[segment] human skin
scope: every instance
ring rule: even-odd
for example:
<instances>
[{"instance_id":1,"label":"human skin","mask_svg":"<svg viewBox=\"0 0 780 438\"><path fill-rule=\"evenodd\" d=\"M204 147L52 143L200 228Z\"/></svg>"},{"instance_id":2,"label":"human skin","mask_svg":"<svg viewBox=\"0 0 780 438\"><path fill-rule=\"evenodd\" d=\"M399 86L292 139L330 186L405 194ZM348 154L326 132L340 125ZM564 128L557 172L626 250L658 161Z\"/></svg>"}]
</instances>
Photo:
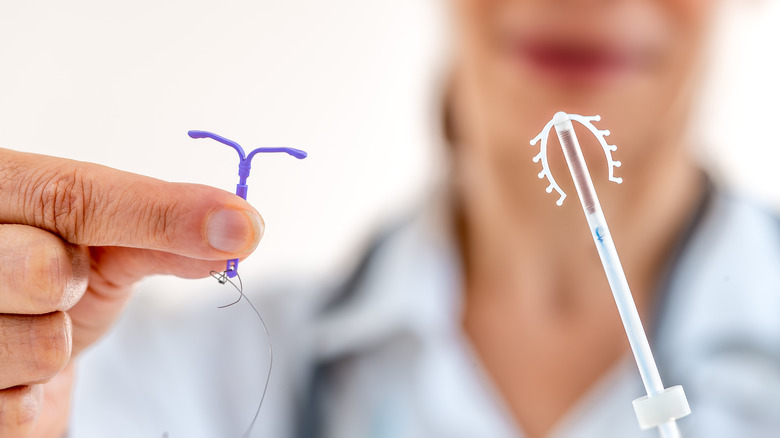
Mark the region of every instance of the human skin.
<instances>
[{"instance_id":1,"label":"human skin","mask_svg":"<svg viewBox=\"0 0 780 438\"><path fill-rule=\"evenodd\" d=\"M135 282L150 274L171 274L186 278L206 277L211 270L222 270L226 259L247 257L256 247L263 233L262 217L247 202L230 193L203 185L169 183L96 165L0 149L0 271L4 280L0 285L0 436L12 438L51 438L63 436L67 426L75 357L104 333L116 319L130 295Z\"/></svg>"},{"instance_id":2,"label":"human skin","mask_svg":"<svg viewBox=\"0 0 780 438\"><path fill-rule=\"evenodd\" d=\"M610 142L619 146L614 158L624 163L615 173L626 181L621 185L608 183L605 158L591 135L574 124L646 329L651 329L655 291L673 247L688 222L702 192L702 177L687 151L687 122L696 91L703 50L717 2L698 0L552 1L544 0L450 0L455 39L451 115L453 134L455 212L463 255L466 300L462 326L520 429L530 438L546 436L585 392L630 350L564 160L553 133L550 140L551 167L557 180L569 196L562 207L556 207L557 196L544 191L548 183L537 178L540 167L530 159L539 151L528 144L556 111L603 116L597 127L611 130Z\"/></svg>"}]
</instances>

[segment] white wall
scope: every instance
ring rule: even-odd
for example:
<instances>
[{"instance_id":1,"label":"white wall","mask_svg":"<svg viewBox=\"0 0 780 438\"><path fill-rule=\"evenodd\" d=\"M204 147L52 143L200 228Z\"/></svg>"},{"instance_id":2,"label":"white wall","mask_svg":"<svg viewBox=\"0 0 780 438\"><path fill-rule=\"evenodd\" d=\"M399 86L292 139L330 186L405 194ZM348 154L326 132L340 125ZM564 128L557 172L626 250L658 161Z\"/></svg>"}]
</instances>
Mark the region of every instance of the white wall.
<instances>
[{"instance_id":1,"label":"white wall","mask_svg":"<svg viewBox=\"0 0 780 438\"><path fill-rule=\"evenodd\" d=\"M49 0L0 3L0 146L91 161L169 180L205 183L231 190L236 182L236 154L226 147L206 140L193 141L186 136L187 129L213 130L249 147L284 145L306 149L311 156L302 163L285 156L259 157L250 180L250 200L265 216L268 231L259 251L242 268L266 276L297 270L327 274L352 258L371 231L390 214L414 202L436 167L432 114L443 36L438 0L346 0L176 1L138 0L125 3L83 0L65 2ZM780 73L777 45L780 40L780 7L777 2L729 2L734 11L729 29L720 33L730 65L718 64L705 107L707 132L700 137L728 177L747 188L765 187L758 193L780 205L776 164L780 155L775 131Z\"/></svg>"},{"instance_id":2,"label":"white wall","mask_svg":"<svg viewBox=\"0 0 780 438\"><path fill-rule=\"evenodd\" d=\"M138 0L130 2L79 1L0 2L0 146L91 161L168 180L197 182L233 190L237 181L237 156L233 150L210 140L191 140L185 133L190 129L212 130L251 148L262 146L290 146L308 150L310 157L301 162L286 156L262 156L254 161L248 198L266 218L266 236L257 253L243 265L242 271L273 275L300 269L323 274L350 260L375 228L392 214L414 203L429 177L436 149L432 147L432 103L440 42L433 2L413 0L348 0L178 1Z\"/></svg>"},{"instance_id":3,"label":"white wall","mask_svg":"<svg viewBox=\"0 0 780 438\"><path fill-rule=\"evenodd\" d=\"M780 24L780 2L772 0L725 0L713 47L715 53L713 65L709 70L700 112L697 133L697 141L725 179L745 191L772 204L777 209L780 205L780 173L777 169L780 162L780 137L777 133L780 122Z\"/></svg>"}]
</instances>

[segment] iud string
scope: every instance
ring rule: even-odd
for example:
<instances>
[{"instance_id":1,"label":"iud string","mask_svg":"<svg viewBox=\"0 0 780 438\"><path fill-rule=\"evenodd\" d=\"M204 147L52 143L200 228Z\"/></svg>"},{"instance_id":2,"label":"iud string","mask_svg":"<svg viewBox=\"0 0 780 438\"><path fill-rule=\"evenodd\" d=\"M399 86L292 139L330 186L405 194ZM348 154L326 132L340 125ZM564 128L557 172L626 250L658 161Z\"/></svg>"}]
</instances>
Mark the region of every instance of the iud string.
<instances>
[{"instance_id":1,"label":"iud string","mask_svg":"<svg viewBox=\"0 0 780 438\"><path fill-rule=\"evenodd\" d=\"M211 276L216 279L221 284L230 284L239 292L239 298L232 303L218 308L225 308L234 305L243 298L249 305L257 316L260 321L268 343L269 361L269 365L261 397L252 420L242 437L248 438L257 420L265 398L270 380L273 366L273 350L271 337L267 326L262 316L256 307L248 297L246 297L243 291L243 284L240 276L236 273L235 277L238 281L238 285L224 274L211 270Z\"/></svg>"},{"instance_id":2,"label":"iud string","mask_svg":"<svg viewBox=\"0 0 780 438\"><path fill-rule=\"evenodd\" d=\"M236 289L239 295L235 301L219 308L230 307L243 299L248 303L260 321L268 343L269 364L263 389L258 405L253 418L246 431L242 436L248 438L259 416L268 388L273 367L273 350L271 337L267 325L258 309L245 294L242 280L238 272L239 259L227 260L226 269L222 272L211 271L210 275L221 284L230 284ZM281 147L277 148L257 148L246 154L241 146L237 143L221 136L207 131L192 130L187 133L192 138L210 138L235 149L239 156L239 164L238 169L239 181L236 187L236 195L246 200L248 189L247 180L250 173L252 160L257 153L286 153L298 159L306 158L307 153L298 149ZM238 285L232 280L237 279Z\"/></svg>"},{"instance_id":3,"label":"iud string","mask_svg":"<svg viewBox=\"0 0 780 438\"><path fill-rule=\"evenodd\" d=\"M269 364L263 389L260 400L256 409L252 420L242 436L244 438L249 438L260 413L268 388L273 367L273 347L270 332L260 312L248 297L243 293L243 281L238 273L233 277L238 280L237 284L223 272L211 271L210 275L214 278L221 284L229 284L235 288L240 296L232 303L217 307L221 309L229 307L239 302L243 298L249 305L261 323L267 342L268 346ZM166 431L161 438L169 438L169 435Z\"/></svg>"}]
</instances>

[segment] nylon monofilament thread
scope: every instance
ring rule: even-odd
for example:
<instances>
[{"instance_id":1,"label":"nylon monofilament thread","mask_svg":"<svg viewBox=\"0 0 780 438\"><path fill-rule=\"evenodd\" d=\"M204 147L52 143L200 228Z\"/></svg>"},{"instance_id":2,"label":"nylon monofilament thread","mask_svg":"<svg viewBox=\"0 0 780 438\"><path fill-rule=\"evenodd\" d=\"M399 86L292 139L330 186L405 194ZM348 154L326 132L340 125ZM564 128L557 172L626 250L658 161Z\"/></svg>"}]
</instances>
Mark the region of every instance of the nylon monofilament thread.
<instances>
[{"instance_id":1,"label":"nylon monofilament thread","mask_svg":"<svg viewBox=\"0 0 780 438\"><path fill-rule=\"evenodd\" d=\"M259 311L249 298L243 293L243 283L241 278L237 272L235 278L238 278L238 285L234 283L231 279L227 277L226 273L211 271L210 274L214 278L221 284L230 283L239 293L239 299L230 304L223 306L219 306L219 308L225 308L233 305L244 299L255 313L260 321L268 343L269 359L269 365L263 390L260 401L256 410L253 418L246 431L242 436L244 438L249 438L250 435L259 416L269 385L273 367L273 350L272 341L268 327L264 319Z\"/></svg>"}]
</instances>

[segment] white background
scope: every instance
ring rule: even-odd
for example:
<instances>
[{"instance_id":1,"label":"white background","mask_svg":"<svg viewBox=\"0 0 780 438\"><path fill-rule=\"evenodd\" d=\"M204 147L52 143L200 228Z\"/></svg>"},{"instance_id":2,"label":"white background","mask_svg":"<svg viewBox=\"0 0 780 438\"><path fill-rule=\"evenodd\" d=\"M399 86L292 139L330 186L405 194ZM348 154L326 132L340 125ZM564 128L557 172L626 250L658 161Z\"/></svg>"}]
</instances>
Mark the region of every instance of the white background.
<instances>
[{"instance_id":1,"label":"white background","mask_svg":"<svg viewBox=\"0 0 780 438\"><path fill-rule=\"evenodd\" d=\"M262 146L292 146L307 150L311 156L302 162L286 156L260 156L254 163L248 198L266 218L266 235L257 253L241 267L256 278L297 273L331 275L352 260L370 235L382 223L417 202L441 169L435 120L437 86L446 54L441 0L350 0L174 1L140 0L128 2L53 1L3 1L0 5L0 146L90 161L167 180L204 183L231 190L237 180L235 151L212 141L188 139L188 129L212 130L251 148ZM706 155L727 179L780 206L778 118L780 64L777 46L780 41L780 7L773 1L745 2L732 1L728 3L729 23L718 34L718 57L712 69L697 136Z\"/></svg>"}]
</instances>

